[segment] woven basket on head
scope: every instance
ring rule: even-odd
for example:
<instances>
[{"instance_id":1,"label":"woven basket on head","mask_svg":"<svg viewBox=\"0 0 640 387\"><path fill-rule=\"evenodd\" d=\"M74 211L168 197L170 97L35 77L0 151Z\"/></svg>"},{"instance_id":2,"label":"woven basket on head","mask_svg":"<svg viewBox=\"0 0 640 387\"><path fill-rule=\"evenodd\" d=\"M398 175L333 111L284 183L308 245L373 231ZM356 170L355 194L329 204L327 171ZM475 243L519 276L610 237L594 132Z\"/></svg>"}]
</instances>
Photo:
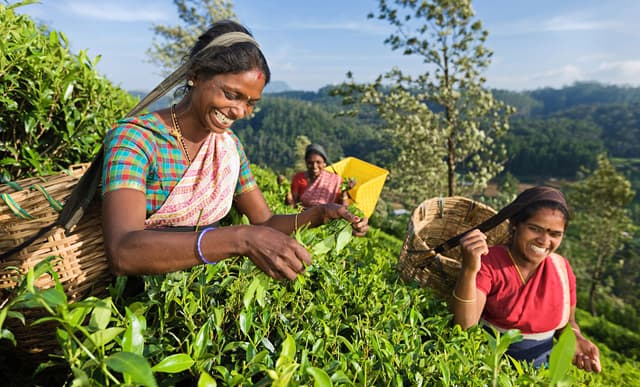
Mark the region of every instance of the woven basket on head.
<instances>
[{"instance_id":1,"label":"woven basket on head","mask_svg":"<svg viewBox=\"0 0 640 387\"><path fill-rule=\"evenodd\" d=\"M81 220L67 235L62 227L56 227L19 252L0 262L0 304L11 296L11 289L15 286L19 275L46 258L53 256L59 258L54 261L54 267L70 301L92 295L101 295L105 293L106 285L112 280L104 250L101 221L100 203L95 199ZM0 185L0 252L5 252L18 245L35 234L42 228L55 222L65 201L90 164L73 165L66 171L50 176L29 178L10 184ZM27 326L23 326L14 319L6 320L10 330L15 334L19 348L30 353L46 352L57 346L55 340L54 331L48 324L29 326L35 319L44 315L44 311L34 310L25 311ZM37 279L36 285L41 288L48 288L54 286L54 282L50 275L46 274ZM16 267L19 272L11 268Z\"/></svg>"},{"instance_id":2,"label":"woven basket on head","mask_svg":"<svg viewBox=\"0 0 640 387\"><path fill-rule=\"evenodd\" d=\"M433 289L435 293L444 298L449 298L456 282L461 265L461 251L459 245L442 254L437 254L432 250L451 238L477 226L497 213L489 206L464 197L454 196L442 198L434 198L426 200L413 210L406 235L398 262L398 269L401 276L405 281L417 281L421 286ZM486 232L488 246L507 242L508 236L508 221L504 221L496 227Z\"/></svg>"}]
</instances>

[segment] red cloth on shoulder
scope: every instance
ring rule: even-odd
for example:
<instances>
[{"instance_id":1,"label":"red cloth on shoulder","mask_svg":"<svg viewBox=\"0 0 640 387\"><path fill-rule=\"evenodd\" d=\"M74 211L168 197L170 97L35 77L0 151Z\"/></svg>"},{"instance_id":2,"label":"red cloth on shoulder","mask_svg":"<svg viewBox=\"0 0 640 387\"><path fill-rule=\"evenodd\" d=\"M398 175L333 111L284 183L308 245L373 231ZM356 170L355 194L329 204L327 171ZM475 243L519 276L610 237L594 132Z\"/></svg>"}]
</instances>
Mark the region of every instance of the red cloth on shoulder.
<instances>
[{"instance_id":1,"label":"red cloth on shoulder","mask_svg":"<svg viewBox=\"0 0 640 387\"><path fill-rule=\"evenodd\" d=\"M306 177L306 172L297 172L293 177L291 185L291 190L294 195L294 197L299 198L303 194L307 187L309 183Z\"/></svg>"},{"instance_id":2,"label":"red cloth on shoulder","mask_svg":"<svg viewBox=\"0 0 640 387\"><path fill-rule=\"evenodd\" d=\"M563 296L560 275L549 257L544 259L526 284L523 284L518 271L508 254L505 246L492 246L487 255L482 256L482 265L476 279L476 288L486 294L487 298L481 318L498 327L506 329L519 329L523 334L540 333L556 329L562 318L563 304ZM575 276L567 260L563 258L566 265L569 279L570 299L570 306L576 306L576 283Z\"/></svg>"}]
</instances>

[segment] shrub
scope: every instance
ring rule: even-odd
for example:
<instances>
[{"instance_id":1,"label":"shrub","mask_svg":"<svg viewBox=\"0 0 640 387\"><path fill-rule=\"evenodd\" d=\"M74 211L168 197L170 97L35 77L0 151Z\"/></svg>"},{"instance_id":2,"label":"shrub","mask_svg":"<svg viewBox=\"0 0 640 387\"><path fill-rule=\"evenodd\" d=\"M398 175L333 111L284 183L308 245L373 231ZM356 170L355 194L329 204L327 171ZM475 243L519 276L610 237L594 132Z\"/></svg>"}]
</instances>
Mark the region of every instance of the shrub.
<instances>
[{"instance_id":1,"label":"shrub","mask_svg":"<svg viewBox=\"0 0 640 387\"><path fill-rule=\"evenodd\" d=\"M135 99L125 91L115 86L96 72L95 66L100 58L90 59L84 50L76 54L70 54L68 40L64 34L35 24L28 16L16 14L14 10L18 5L10 6L0 5L0 66L0 163L2 178L16 179L31 175L52 173L73 163L88 162L99 149L104 132L118 119L126 115L127 110L134 106Z\"/></svg>"}]
</instances>

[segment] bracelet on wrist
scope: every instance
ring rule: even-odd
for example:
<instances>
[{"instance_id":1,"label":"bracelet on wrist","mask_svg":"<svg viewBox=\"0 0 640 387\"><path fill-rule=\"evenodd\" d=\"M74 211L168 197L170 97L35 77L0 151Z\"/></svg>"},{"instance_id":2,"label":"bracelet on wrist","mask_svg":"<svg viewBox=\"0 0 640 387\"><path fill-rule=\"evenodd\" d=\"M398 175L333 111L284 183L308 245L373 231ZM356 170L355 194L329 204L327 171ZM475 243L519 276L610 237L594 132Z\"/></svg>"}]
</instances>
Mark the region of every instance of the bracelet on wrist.
<instances>
[{"instance_id":1,"label":"bracelet on wrist","mask_svg":"<svg viewBox=\"0 0 640 387\"><path fill-rule=\"evenodd\" d=\"M457 296L454 288L452 291L452 295L454 299L461 303L471 303L475 302L475 298L471 299L464 299Z\"/></svg>"},{"instance_id":2,"label":"bracelet on wrist","mask_svg":"<svg viewBox=\"0 0 640 387\"><path fill-rule=\"evenodd\" d=\"M207 260L204 256L201 249L201 243L204 236L207 232L212 231L216 229L215 227L209 227L202 229L198 234L196 244L196 252L199 259L205 264L215 264L218 262Z\"/></svg>"}]
</instances>

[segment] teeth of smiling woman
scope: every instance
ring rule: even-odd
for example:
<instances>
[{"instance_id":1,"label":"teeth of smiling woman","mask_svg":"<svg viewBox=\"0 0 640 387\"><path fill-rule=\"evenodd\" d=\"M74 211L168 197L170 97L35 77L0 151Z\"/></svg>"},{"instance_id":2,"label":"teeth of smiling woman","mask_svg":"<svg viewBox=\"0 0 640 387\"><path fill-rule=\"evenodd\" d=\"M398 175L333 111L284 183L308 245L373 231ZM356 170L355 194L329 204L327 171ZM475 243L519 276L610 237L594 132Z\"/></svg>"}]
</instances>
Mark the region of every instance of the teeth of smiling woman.
<instances>
[{"instance_id":1,"label":"teeth of smiling woman","mask_svg":"<svg viewBox=\"0 0 640 387\"><path fill-rule=\"evenodd\" d=\"M546 248L541 247L533 245L530 245L531 250L535 253L538 254L545 254L547 250Z\"/></svg>"},{"instance_id":2,"label":"teeth of smiling woman","mask_svg":"<svg viewBox=\"0 0 640 387\"><path fill-rule=\"evenodd\" d=\"M217 110L215 110L215 115L218 121L219 121L224 125L228 126L231 125L234 121L226 116L222 113Z\"/></svg>"}]
</instances>

